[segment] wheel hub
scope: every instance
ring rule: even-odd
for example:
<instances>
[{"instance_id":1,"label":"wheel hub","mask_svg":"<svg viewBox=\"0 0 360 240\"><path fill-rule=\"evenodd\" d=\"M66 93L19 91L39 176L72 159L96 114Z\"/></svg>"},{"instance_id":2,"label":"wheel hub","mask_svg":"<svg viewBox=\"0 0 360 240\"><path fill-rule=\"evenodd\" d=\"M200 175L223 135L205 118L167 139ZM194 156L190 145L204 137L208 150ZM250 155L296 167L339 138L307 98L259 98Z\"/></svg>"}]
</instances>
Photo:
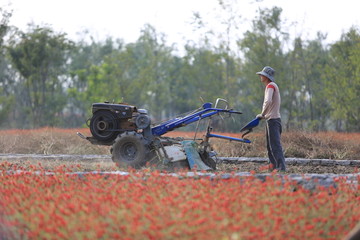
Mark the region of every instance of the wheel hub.
<instances>
[{"instance_id":1,"label":"wheel hub","mask_svg":"<svg viewBox=\"0 0 360 240\"><path fill-rule=\"evenodd\" d=\"M125 146L124 144L121 154L125 159L130 161L134 159L135 159L137 152L136 146L132 143L127 143Z\"/></svg>"},{"instance_id":2,"label":"wheel hub","mask_svg":"<svg viewBox=\"0 0 360 240\"><path fill-rule=\"evenodd\" d=\"M99 121L97 124L97 129L101 131L103 131L107 129L108 127L108 126L107 122L103 121Z\"/></svg>"}]
</instances>

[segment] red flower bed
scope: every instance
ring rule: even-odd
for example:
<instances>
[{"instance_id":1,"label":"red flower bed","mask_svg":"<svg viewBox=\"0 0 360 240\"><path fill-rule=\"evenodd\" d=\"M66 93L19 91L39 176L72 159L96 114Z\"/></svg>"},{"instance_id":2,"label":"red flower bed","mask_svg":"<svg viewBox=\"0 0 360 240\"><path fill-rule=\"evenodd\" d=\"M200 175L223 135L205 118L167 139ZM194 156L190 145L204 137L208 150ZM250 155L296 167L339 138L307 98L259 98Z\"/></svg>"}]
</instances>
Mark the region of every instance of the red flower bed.
<instances>
[{"instance_id":1,"label":"red flower bed","mask_svg":"<svg viewBox=\"0 0 360 240\"><path fill-rule=\"evenodd\" d=\"M282 183L275 175L262 182L253 177L244 178L234 177L226 180L219 178L174 176L161 174L160 172L132 172L128 175L104 175L98 174L72 175L56 170L54 175L37 174L33 172L10 174L4 171L0 172L0 233L7 239L341 239L360 221L360 187L339 181L336 188L319 188L315 191L309 191L290 182Z\"/></svg>"}]
</instances>

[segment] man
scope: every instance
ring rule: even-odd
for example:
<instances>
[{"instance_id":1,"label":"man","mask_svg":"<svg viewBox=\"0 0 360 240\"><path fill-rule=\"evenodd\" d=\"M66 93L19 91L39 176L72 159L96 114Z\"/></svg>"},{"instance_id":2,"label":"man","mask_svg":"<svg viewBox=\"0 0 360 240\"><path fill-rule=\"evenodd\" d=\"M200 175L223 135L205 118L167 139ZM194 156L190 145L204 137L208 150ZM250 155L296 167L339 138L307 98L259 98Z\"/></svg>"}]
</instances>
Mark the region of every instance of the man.
<instances>
[{"instance_id":1,"label":"man","mask_svg":"<svg viewBox=\"0 0 360 240\"><path fill-rule=\"evenodd\" d=\"M265 92L263 105L261 114L259 114L255 117L262 119L266 119L266 139L268 155L271 164L270 166L270 170L286 171L285 160L283 153L281 142L281 135L282 129L281 122L280 109L281 99L279 89L277 85L274 81L275 70L269 66L265 66L262 71L257 73L260 77L261 81L265 87Z\"/></svg>"}]
</instances>

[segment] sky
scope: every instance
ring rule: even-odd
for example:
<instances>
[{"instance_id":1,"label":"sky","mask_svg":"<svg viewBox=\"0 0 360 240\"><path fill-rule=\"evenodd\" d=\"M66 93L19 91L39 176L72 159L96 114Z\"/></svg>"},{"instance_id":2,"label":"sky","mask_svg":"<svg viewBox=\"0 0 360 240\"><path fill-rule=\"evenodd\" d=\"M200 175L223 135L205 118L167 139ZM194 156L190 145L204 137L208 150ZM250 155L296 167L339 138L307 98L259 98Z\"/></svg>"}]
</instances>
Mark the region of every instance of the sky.
<instances>
[{"instance_id":1,"label":"sky","mask_svg":"<svg viewBox=\"0 0 360 240\"><path fill-rule=\"evenodd\" d=\"M28 23L51 26L55 31L67 33L69 38L76 41L82 37L81 33L86 30L97 40L103 40L107 37L122 39L126 43L135 42L141 34L141 31L147 23L154 26L157 32L165 34L167 43L183 46L186 41L197 41L206 31L193 27L194 12L200 13L206 25L206 29L211 29L216 35L226 31L225 25L220 23L225 19L229 19L232 14L241 17L238 23L239 28L231 30L234 36L241 36L246 30L250 30L250 23L255 17L259 8L270 8L274 6L281 7L283 11L281 16L288 26L288 31L292 37L300 36L304 39L315 39L318 31L328 34L327 38L328 44L340 39L342 33L348 31L351 26L360 26L360 16L354 0L303 0L299 1L289 0L222 0L230 3L234 7L227 12L222 10L217 0L90 0L0 0L0 7L13 11L10 24L26 32Z\"/></svg>"}]
</instances>

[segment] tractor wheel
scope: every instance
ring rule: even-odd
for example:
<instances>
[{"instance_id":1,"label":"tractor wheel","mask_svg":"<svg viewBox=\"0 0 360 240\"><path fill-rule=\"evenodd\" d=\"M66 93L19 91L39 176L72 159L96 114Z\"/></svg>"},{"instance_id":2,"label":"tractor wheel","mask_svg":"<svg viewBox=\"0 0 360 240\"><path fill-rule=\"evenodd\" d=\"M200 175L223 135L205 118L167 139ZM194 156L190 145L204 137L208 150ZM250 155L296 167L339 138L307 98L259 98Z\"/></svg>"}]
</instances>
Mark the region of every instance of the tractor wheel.
<instances>
[{"instance_id":1,"label":"tractor wheel","mask_svg":"<svg viewBox=\"0 0 360 240\"><path fill-rule=\"evenodd\" d=\"M117 137L111 149L112 155L112 160L120 167L131 167L137 169L143 167L150 158L150 150L146 141L141 134L133 132L125 132Z\"/></svg>"},{"instance_id":2,"label":"tractor wheel","mask_svg":"<svg viewBox=\"0 0 360 240\"><path fill-rule=\"evenodd\" d=\"M90 130L92 134L97 140L105 142L112 142L116 138L119 133L118 128L119 130L119 121L115 114L109 111L103 110L101 110L94 113L90 121Z\"/></svg>"}]
</instances>

